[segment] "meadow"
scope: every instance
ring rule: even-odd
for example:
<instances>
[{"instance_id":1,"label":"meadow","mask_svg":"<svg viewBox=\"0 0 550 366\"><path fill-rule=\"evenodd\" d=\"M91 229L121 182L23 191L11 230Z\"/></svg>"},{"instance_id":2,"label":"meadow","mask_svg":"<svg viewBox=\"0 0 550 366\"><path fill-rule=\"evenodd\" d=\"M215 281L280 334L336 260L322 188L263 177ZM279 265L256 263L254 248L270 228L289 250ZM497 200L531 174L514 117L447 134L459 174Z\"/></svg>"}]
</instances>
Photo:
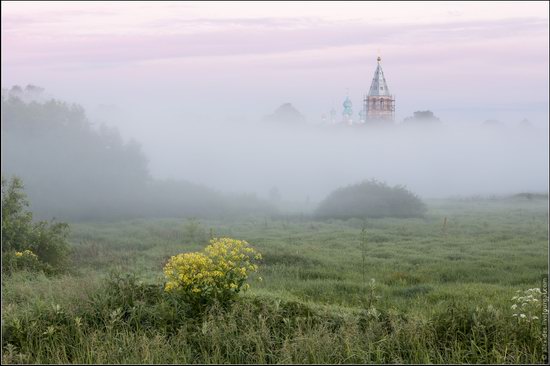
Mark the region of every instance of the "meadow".
<instances>
[{"instance_id":1,"label":"meadow","mask_svg":"<svg viewBox=\"0 0 550 366\"><path fill-rule=\"evenodd\" d=\"M212 219L141 219L122 221L71 223L72 264L68 273L52 276L22 271L2 277L2 346L4 363L543 363L546 357L540 301L524 307L525 318L514 316L513 297L529 289L540 288L542 279L548 272L548 198L517 197L504 199L426 200L428 211L424 218L395 218L332 220L314 220L306 215L235 217ZM211 237L229 237L245 240L263 256L258 272L249 281L251 287L229 306L214 306L198 313L166 296L163 290L163 266L172 255L204 249Z\"/></svg>"}]
</instances>

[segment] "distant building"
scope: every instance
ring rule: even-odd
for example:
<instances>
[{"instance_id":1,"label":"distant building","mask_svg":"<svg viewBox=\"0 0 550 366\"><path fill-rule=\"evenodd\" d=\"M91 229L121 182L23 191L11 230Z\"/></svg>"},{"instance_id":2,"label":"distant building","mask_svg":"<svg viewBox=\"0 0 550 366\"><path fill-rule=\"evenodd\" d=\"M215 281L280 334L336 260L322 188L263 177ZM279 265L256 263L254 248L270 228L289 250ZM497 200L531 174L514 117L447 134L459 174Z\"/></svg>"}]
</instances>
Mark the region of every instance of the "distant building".
<instances>
[{"instance_id":1,"label":"distant building","mask_svg":"<svg viewBox=\"0 0 550 366\"><path fill-rule=\"evenodd\" d=\"M373 77L370 88L368 93L364 95L363 104L358 113L356 119L354 119L351 101L348 94L343 102L342 121L337 121L336 116L336 112L333 107L329 113L329 119L324 113L321 118L323 123L339 125L364 125L369 123L373 123L377 121L390 122L394 122L395 103L395 99L390 92L380 63L381 59L379 56L377 59L378 64Z\"/></svg>"},{"instance_id":2,"label":"distant building","mask_svg":"<svg viewBox=\"0 0 550 366\"><path fill-rule=\"evenodd\" d=\"M353 124L353 118L352 103L348 95L343 103L344 110L343 108L343 118L342 122L349 125Z\"/></svg>"},{"instance_id":3,"label":"distant building","mask_svg":"<svg viewBox=\"0 0 550 366\"><path fill-rule=\"evenodd\" d=\"M374 75L369 92L364 98L363 103L363 113L366 123L377 121L394 122L395 100L389 90L380 62L382 58L378 57L377 60L378 64L376 69Z\"/></svg>"}]
</instances>

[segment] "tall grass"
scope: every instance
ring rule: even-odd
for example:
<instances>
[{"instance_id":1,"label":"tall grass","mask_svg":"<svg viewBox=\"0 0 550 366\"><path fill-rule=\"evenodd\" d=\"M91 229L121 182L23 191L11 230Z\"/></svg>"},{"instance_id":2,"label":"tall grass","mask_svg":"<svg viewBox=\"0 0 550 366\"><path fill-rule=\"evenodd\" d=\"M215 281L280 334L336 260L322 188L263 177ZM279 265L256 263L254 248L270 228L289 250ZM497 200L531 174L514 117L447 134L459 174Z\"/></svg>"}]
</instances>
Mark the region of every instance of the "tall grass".
<instances>
[{"instance_id":1,"label":"tall grass","mask_svg":"<svg viewBox=\"0 0 550 366\"><path fill-rule=\"evenodd\" d=\"M112 283L88 304L77 310L71 311L60 306L37 306L23 316L10 315L4 320L4 362L91 363L331 363L541 363L542 340L539 328L518 328L505 313L492 307L475 307L451 302L436 308L429 318L400 312L395 309L381 309L376 313L358 310L350 311L310 307L299 302L283 301L267 297L244 297L227 309L212 306L205 314L190 313L187 308L169 298L158 288L128 282L121 287Z\"/></svg>"},{"instance_id":2,"label":"tall grass","mask_svg":"<svg viewBox=\"0 0 550 366\"><path fill-rule=\"evenodd\" d=\"M542 273L547 273L547 203L533 200L524 202L433 202L425 219L378 219L317 222L269 219L220 221L142 220L96 224L74 224L72 235L74 269L71 274L49 277L22 271L2 278L2 347L4 363L543 363L543 346L541 322L520 322L512 316L511 299L517 291L539 286ZM208 237L207 228L213 228L217 236L231 236L246 240L261 252L265 259L260 269L264 282L253 282L251 291L226 308L215 306L199 313L162 290L162 267L169 255L203 249ZM448 217L446 239L440 227L444 216ZM364 235L368 229L368 253Z\"/></svg>"}]
</instances>

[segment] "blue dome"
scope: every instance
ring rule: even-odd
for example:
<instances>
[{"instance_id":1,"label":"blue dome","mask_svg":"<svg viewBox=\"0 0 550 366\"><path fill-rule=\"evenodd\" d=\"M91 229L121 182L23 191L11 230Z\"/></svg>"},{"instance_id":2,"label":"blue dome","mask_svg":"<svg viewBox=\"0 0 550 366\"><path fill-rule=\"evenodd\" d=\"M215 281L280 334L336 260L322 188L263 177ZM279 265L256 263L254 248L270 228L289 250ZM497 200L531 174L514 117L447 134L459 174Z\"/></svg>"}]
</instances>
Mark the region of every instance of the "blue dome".
<instances>
[{"instance_id":1,"label":"blue dome","mask_svg":"<svg viewBox=\"0 0 550 366\"><path fill-rule=\"evenodd\" d=\"M343 112L344 117L346 117L346 119L350 119L353 114L352 107L352 103L348 96L346 98L343 104L344 109Z\"/></svg>"},{"instance_id":2,"label":"blue dome","mask_svg":"<svg viewBox=\"0 0 550 366\"><path fill-rule=\"evenodd\" d=\"M344 108L348 108L352 107L352 103L350 99L348 98L350 97L346 97L345 101L343 103Z\"/></svg>"}]
</instances>

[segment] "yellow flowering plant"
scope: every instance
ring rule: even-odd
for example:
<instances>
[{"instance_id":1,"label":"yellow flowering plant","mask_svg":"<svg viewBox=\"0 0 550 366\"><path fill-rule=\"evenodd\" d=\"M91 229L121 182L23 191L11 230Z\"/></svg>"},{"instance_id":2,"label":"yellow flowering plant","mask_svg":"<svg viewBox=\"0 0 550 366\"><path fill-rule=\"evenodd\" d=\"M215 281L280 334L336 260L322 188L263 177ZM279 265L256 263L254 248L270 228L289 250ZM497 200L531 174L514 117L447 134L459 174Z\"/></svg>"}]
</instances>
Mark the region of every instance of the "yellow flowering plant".
<instances>
[{"instance_id":1,"label":"yellow flowering plant","mask_svg":"<svg viewBox=\"0 0 550 366\"><path fill-rule=\"evenodd\" d=\"M3 266L3 271L9 273L18 270L24 269L32 271L37 271L43 269L44 265L40 262L37 255L29 249L21 251L11 251L3 254L2 258Z\"/></svg>"},{"instance_id":2,"label":"yellow flowering plant","mask_svg":"<svg viewBox=\"0 0 550 366\"><path fill-rule=\"evenodd\" d=\"M19 257L24 258L22 257L28 258L37 259L37 255L35 254L30 250L25 250L22 252L16 252L15 255L17 257Z\"/></svg>"},{"instance_id":3,"label":"yellow flowering plant","mask_svg":"<svg viewBox=\"0 0 550 366\"><path fill-rule=\"evenodd\" d=\"M171 257L164 268L164 274L166 278L165 291L183 296L192 304L205 304L217 301L223 304L234 298L242 290L246 290L250 287L246 282L251 273L256 272L258 268L256 262L261 259L261 255L245 241L228 238L213 238L203 252L183 253Z\"/></svg>"}]
</instances>

